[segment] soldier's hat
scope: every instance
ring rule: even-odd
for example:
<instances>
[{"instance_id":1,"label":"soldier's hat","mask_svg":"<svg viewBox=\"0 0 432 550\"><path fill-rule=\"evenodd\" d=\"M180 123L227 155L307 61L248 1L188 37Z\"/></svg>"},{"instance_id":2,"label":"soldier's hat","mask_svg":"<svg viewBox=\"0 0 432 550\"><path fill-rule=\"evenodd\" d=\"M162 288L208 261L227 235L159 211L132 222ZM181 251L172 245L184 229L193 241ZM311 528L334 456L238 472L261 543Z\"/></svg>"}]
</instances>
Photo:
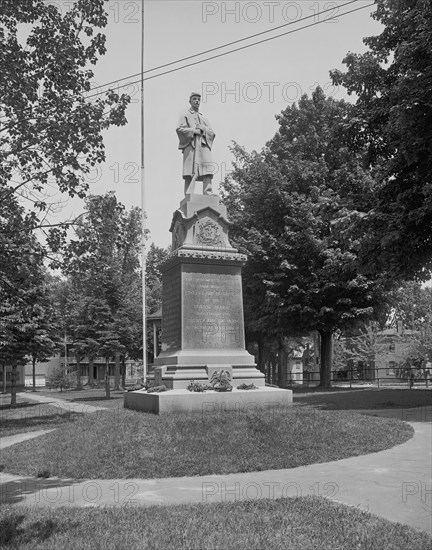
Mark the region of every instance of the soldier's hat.
<instances>
[{"instance_id":1,"label":"soldier's hat","mask_svg":"<svg viewBox=\"0 0 432 550\"><path fill-rule=\"evenodd\" d=\"M201 96L201 94L197 92L191 92L189 98L190 99L194 96L202 97Z\"/></svg>"}]
</instances>

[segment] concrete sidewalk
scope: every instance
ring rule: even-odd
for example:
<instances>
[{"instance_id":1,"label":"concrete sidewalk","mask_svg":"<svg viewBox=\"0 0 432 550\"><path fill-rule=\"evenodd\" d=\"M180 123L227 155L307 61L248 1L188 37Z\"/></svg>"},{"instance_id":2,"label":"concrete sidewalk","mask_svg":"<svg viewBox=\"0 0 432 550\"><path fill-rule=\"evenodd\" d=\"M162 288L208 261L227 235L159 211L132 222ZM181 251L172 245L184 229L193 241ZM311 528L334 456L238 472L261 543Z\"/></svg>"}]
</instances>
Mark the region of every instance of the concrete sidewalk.
<instances>
[{"instance_id":1,"label":"concrete sidewalk","mask_svg":"<svg viewBox=\"0 0 432 550\"><path fill-rule=\"evenodd\" d=\"M49 404L58 407L69 412L82 413L95 413L101 410L106 410L107 407L100 406L96 406L78 402L70 401L58 398L54 398L49 396L38 395L37 393L28 393L22 392L17 394L20 398L40 402L38 403Z\"/></svg>"},{"instance_id":2,"label":"concrete sidewalk","mask_svg":"<svg viewBox=\"0 0 432 550\"><path fill-rule=\"evenodd\" d=\"M206 503L265 498L317 495L367 511L392 521L403 523L432 534L432 486L432 425L428 423L412 422L415 433L414 437L405 443L381 452L325 463L289 469L247 473L184 478L153 479L149 480L133 479L104 480L36 479L0 473L0 496L2 504L31 505L55 507L62 506L147 506L157 504L168 505L184 503Z\"/></svg>"},{"instance_id":3,"label":"concrete sidewalk","mask_svg":"<svg viewBox=\"0 0 432 550\"><path fill-rule=\"evenodd\" d=\"M1 437L0 440L0 451L17 443L31 439L45 434L54 431L54 429L49 429L47 430L41 430L30 432L21 433L9 436Z\"/></svg>"}]
</instances>

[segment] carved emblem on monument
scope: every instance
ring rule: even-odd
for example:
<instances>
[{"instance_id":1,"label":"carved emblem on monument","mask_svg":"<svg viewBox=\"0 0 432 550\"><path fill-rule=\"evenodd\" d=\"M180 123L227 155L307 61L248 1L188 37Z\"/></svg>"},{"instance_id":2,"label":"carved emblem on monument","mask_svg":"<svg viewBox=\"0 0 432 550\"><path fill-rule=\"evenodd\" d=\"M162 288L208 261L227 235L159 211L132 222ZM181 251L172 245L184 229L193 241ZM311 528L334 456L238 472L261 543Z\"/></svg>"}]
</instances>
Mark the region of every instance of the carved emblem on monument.
<instances>
[{"instance_id":1,"label":"carved emblem on monument","mask_svg":"<svg viewBox=\"0 0 432 550\"><path fill-rule=\"evenodd\" d=\"M203 220L199 220L197 223L197 230L195 239L197 243L208 245L215 245L222 244L222 240L220 232L220 228L218 224L214 221L208 218Z\"/></svg>"}]
</instances>

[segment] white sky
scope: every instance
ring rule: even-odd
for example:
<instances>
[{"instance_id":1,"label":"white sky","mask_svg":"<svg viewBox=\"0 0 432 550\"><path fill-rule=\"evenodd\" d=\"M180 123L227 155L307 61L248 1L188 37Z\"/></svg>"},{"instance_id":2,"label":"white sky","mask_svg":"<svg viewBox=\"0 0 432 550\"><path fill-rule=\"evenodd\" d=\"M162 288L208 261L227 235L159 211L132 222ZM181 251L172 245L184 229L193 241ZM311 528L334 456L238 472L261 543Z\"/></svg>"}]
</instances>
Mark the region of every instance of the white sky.
<instances>
[{"instance_id":1,"label":"white sky","mask_svg":"<svg viewBox=\"0 0 432 550\"><path fill-rule=\"evenodd\" d=\"M234 53L146 81L144 90L145 102L145 175L147 226L151 232L150 240L159 246L167 246L172 241L169 231L172 215L183 197L182 160L175 131L179 116L188 106L189 93L194 90L202 93L201 111L210 121L216 134L212 157L220 169L213 180L217 184L229 169L232 158L228 148L233 140L251 150L260 149L277 131L275 116L304 93L310 93L319 84L336 99L347 97L343 89L336 89L331 86L329 70L343 67L342 60L348 51L364 52L363 37L379 34L381 26L369 17L374 6L340 17L346 11L371 4L373 0L359 0L347 7L340 7L346 0L337 2L300 0L295 1L248 1L144 0L144 64L145 70L311 15L316 14L315 22L334 15L339 16L337 22L328 22ZM114 189L118 198L127 208L141 205L140 155L140 88L137 83L122 90L132 95L133 102L127 111L128 125L121 128L113 128L106 132L107 161L91 183L90 192L98 195ZM141 72L141 1L110 0L107 5L109 24L104 31L107 36L107 52L95 68L95 84L102 84ZM83 208L79 201L70 201L63 215L80 214ZM312 23L313 18L275 32L284 32ZM67 2L49 2L67 9ZM334 11L323 15L318 12L332 7ZM243 46L251 41L231 47Z\"/></svg>"}]
</instances>

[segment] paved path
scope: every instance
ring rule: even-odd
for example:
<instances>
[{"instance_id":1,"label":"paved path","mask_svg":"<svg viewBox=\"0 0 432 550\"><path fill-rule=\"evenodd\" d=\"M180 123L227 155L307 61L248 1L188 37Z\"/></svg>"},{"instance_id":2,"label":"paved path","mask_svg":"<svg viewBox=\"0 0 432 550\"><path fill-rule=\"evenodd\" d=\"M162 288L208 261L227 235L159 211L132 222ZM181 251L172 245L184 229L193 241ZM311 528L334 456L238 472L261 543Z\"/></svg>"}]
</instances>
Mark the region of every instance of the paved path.
<instances>
[{"instance_id":1,"label":"paved path","mask_svg":"<svg viewBox=\"0 0 432 550\"><path fill-rule=\"evenodd\" d=\"M0 440L0 451L17 443L31 439L43 435L55 430L53 429L49 429L47 430L42 430L30 432L21 433L9 436L1 437Z\"/></svg>"},{"instance_id":2,"label":"paved path","mask_svg":"<svg viewBox=\"0 0 432 550\"><path fill-rule=\"evenodd\" d=\"M84 413L94 413L108 408L100 406L95 406L79 402L75 402L49 396L39 395L36 393L26 393L23 392L16 394L20 397L27 400L27 399L54 406L56 406L69 412Z\"/></svg>"}]
</instances>

